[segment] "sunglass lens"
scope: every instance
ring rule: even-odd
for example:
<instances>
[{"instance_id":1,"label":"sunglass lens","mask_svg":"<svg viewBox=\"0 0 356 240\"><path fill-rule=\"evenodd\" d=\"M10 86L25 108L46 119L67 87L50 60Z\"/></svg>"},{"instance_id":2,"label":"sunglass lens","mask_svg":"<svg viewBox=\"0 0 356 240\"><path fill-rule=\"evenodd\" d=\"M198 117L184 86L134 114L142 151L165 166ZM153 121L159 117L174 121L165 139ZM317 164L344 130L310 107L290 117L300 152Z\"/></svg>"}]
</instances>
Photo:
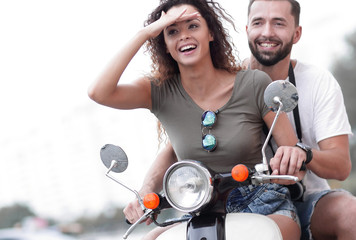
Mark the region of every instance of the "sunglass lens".
<instances>
[{"instance_id":1,"label":"sunglass lens","mask_svg":"<svg viewBox=\"0 0 356 240\"><path fill-rule=\"evenodd\" d=\"M214 151L217 145L217 142L215 136L214 136L210 134L207 134L203 136L202 141L202 145L205 150L209 152Z\"/></svg>"},{"instance_id":2,"label":"sunglass lens","mask_svg":"<svg viewBox=\"0 0 356 240\"><path fill-rule=\"evenodd\" d=\"M205 111L202 116L202 124L204 127L208 127L208 128L212 126L213 126L216 121L216 114L212 111Z\"/></svg>"}]
</instances>

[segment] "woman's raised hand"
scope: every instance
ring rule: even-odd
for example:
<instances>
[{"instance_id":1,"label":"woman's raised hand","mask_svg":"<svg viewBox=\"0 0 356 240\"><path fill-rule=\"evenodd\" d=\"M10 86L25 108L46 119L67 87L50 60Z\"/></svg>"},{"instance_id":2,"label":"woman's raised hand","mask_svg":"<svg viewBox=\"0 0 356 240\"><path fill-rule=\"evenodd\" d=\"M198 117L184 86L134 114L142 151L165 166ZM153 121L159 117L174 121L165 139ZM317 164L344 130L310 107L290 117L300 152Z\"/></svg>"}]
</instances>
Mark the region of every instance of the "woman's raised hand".
<instances>
[{"instance_id":1,"label":"woman's raised hand","mask_svg":"<svg viewBox=\"0 0 356 240\"><path fill-rule=\"evenodd\" d=\"M161 18L146 27L147 28L149 29L150 33L150 38L154 38L158 36L165 28L175 23L183 21L195 19L199 17L200 13L199 12L195 12L188 14L186 13L187 9L186 8L182 10L180 9L182 8L172 8L166 13L162 11Z\"/></svg>"}]
</instances>

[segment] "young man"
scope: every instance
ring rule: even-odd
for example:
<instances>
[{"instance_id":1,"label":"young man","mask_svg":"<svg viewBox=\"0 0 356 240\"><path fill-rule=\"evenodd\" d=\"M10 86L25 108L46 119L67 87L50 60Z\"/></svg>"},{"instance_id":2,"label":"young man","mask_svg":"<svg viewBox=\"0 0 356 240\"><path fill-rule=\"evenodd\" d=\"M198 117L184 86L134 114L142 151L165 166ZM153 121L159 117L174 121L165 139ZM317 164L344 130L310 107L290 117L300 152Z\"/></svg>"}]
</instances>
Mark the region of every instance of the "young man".
<instances>
[{"instance_id":1,"label":"young man","mask_svg":"<svg viewBox=\"0 0 356 240\"><path fill-rule=\"evenodd\" d=\"M341 90L337 82L329 72L291 59L292 46L298 42L302 33L302 29L299 25L300 6L296 0L250 0L248 11L248 24L246 28L248 37L249 45L252 54L249 63L250 68L264 71L274 80L293 78L293 72L299 96L298 108L300 120L302 145L299 146L307 152L307 173L303 181L306 186L306 190L303 201L295 202L302 227L302 239L356 239L356 229L353 224L356 219L356 198L346 191L338 190L331 190L325 179L346 180L351 170L351 163L349 149L348 135L352 133L345 109ZM296 121L293 113L289 113L290 120L294 125ZM271 159L271 165L279 164L277 158ZM289 73L290 63L294 70ZM289 158L285 154L282 158Z\"/></svg>"}]
</instances>

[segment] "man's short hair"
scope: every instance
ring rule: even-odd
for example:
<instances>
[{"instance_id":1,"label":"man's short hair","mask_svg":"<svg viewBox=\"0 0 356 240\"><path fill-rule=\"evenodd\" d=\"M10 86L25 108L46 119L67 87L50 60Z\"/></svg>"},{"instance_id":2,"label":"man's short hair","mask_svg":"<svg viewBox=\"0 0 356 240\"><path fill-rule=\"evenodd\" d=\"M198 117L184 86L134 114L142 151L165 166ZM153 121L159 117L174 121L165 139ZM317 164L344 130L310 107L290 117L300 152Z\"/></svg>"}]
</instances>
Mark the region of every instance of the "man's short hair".
<instances>
[{"instance_id":1,"label":"man's short hair","mask_svg":"<svg viewBox=\"0 0 356 240\"><path fill-rule=\"evenodd\" d=\"M250 0L248 7L248 17L250 14L250 12L252 4L256 1L288 1L291 5L291 13L293 16L295 20L295 25L298 26L299 26L300 16L301 8L299 2L295 0Z\"/></svg>"}]
</instances>

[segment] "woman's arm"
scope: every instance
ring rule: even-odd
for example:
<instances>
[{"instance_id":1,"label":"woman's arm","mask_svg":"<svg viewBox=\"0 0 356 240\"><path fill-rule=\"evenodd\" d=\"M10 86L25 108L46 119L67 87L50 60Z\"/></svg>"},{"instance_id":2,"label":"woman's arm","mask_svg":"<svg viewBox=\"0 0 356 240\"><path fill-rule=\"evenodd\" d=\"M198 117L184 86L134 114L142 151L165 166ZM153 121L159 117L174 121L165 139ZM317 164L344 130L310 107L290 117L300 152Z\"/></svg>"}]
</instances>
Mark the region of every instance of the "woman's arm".
<instances>
[{"instance_id":1,"label":"woman's arm","mask_svg":"<svg viewBox=\"0 0 356 240\"><path fill-rule=\"evenodd\" d=\"M148 80L144 78L139 79L135 82L131 84L118 84L124 70L143 44L149 39L150 35L149 28L146 27L139 31L116 55L113 59L90 87L88 91L88 94L91 99L101 104L111 107L121 109L130 109L143 107L150 108L150 84Z\"/></svg>"},{"instance_id":2,"label":"woman's arm","mask_svg":"<svg viewBox=\"0 0 356 240\"><path fill-rule=\"evenodd\" d=\"M163 12L161 18L155 22L141 29L116 55L89 89L88 94L91 99L101 104L111 107L121 109L146 108L151 108L151 93L150 82L147 77L143 77L130 84L118 84L121 77L125 69L141 47L148 39L156 37L168 26L176 22L194 18L195 18L200 14L197 12L190 14L185 14L186 9L180 12L170 11L168 15Z\"/></svg>"},{"instance_id":3,"label":"woman's arm","mask_svg":"<svg viewBox=\"0 0 356 240\"><path fill-rule=\"evenodd\" d=\"M156 161L154 161L149 170L146 174L143 184L139 193L141 197L149 193L153 192L158 193L162 190L163 186L163 178L166 171L169 167L177 161L175 153L170 143L157 155ZM125 217L132 223L137 221L143 214L143 212L137 200L134 200L127 205L124 210ZM147 225L153 221L151 219L147 219L146 222Z\"/></svg>"}]
</instances>

